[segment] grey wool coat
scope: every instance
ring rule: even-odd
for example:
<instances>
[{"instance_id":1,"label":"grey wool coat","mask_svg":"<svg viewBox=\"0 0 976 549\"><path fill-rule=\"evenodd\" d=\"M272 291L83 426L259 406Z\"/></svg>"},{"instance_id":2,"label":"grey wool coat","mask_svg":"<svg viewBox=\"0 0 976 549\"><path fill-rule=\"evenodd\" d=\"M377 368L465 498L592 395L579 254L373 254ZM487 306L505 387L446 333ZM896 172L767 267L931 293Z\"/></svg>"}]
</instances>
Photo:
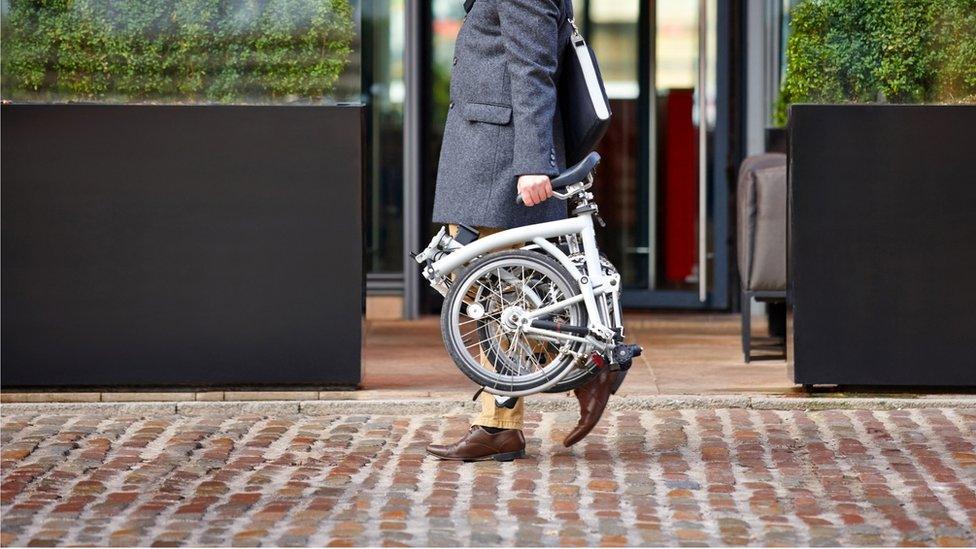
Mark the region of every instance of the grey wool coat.
<instances>
[{"instance_id":1,"label":"grey wool coat","mask_svg":"<svg viewBox=\"0 0 976 549\"><path fill-rule=\"evenodd\" d=\"M560 56L573 28L566 20L573 17L571 0L477 0L466 17L457 38L450 88L450 101L438 169L433 214L434 223L461 223L478 227L509 228L566 217L566 206L563 201L551 199L532 207L516 205L518 175L557 175L565 166L562 125L558 109L556 93Z\"/></svg>"}]
</instances>

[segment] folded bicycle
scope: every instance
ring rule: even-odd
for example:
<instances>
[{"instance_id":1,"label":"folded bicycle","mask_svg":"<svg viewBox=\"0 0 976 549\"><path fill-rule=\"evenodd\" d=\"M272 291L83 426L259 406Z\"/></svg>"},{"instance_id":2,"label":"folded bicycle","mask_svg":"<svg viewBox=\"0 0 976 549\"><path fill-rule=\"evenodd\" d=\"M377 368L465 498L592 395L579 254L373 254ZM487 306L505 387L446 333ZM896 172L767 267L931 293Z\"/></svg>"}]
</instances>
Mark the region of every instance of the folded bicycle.
<instances>
[{"instance_id":1,"label":"folded bicycle","mask_svg":"<svg viewBox=\"0 0 976 549\"><path fill-rule=\"evenodd\" d=\"M445 297L441 318L442 335L448 352L462 372L484 391L493 394L500 406L514 406L515 398L541 392L563 392L579 387L604 368L625 371L642 351L639 345L625 343L619 300L622 279L616 269L600 252L595 237L594 218L603 226L592 192L593 172L601 157L595 151L551 181L554 198L571 201L571 215L565 219L508 229L479 239L475 230L463 226L456 238L443 226L423 251L414 256L430 285ZM620 374L614 393L625 377Z\"/></svg>"}]
</instances>

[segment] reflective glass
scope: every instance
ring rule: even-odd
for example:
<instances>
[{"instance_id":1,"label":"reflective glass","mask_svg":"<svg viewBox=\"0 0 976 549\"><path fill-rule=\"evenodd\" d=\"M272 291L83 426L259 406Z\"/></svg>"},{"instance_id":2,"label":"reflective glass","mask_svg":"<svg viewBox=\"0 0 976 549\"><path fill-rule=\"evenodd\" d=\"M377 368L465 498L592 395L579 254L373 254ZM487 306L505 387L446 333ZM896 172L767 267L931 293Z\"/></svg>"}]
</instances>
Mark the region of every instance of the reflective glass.
<instances>
[{"instance_id":1,"label":"reflective glass","mask_svg":"<svg viewBox=\"0 0 976 549\"><path fill-rule=\"evenodd\" d=\"M426 172L422 195L421 223L429 223L432 217L433 203L437 167L446 119L450 101L450 81L453 64L455 43L465 16L462 0L432 0L431 5L431 36L428 80L429 92L424 99L427 121L427 146L425 150L426 155L424 164ZM435 233L440 227L430 223L423 237L424 241Z\"/></svg>"},{"instance_id":2,"label":"reflective glass","mask_svg":"<svg viewBox=\"0 0 976 549\"><path fill-rule=\"evenodd\" d=\"M653 219L648 224L648 287L661 290L692 290L697 288L702 268L700 264L699 171L701 154L710 162L711 155L700 149L699 135L701 131L709 132L714 124L716 101L716 44L717 6L715 0L707 1L706 36L700 34L699 2L692 0L660 0L656 5L655 22L654 91L652 149L653 167L650 176L651 191L649 197ZM704 62L706 84L704 94L699 87L699 70ZM703 125L701 118L701 106L705 107L706 119ZM706 238L710 238L712 232L710 224L706 227ZM702 60L700 46L704 46L706 58Z\"/></svg>"},{"instance_id":3,"label":"reflective glass","mask_svg":"<svg viewBox=\"0 0 976 549\"><path fill-rule=\"evenodd\" d=\"M639 4L637 0L591 0L587 3L589 11L588 22L585 26L588 40L591 46L597 54L608 95L613 99L636 99L639 91L638 80L638 20ZM587 8L580 3L579 9L574 4L574 10Z\"/></svg>"},{"instance_id":4,"label":"reflective glass","mask_svg":"<svg viewBox=\"0 0 976 549\"><path fill-rule=\"evenodd\" d=\"M404 35L404 0L386 0L367 3L368 8L363 14L364 65L367 75L368 133L371 142L367 184L364 195L365 209L365 237L366 269L371 275L402 272L403 248L403 112L404 96L403 63Z\"/></svg>"},{"instance_id":5,"label":"reflective glass","mask_svg":"<svg viewBox=\"0 0 976 549\"><path fill-rule=\"evenodd\" d=\"M614 113L611 126L598 149L603 159L598 175L597 196L608 227L600 232L601 247L621 272L626 288L656 290L696 290L699 274L699 198L698 194L699 118L699 2L695 0L660 0L648 6L655 11L647 19L653 26L640 30L640 2L633 0L579 0L574 4L577 20L599 60ZM716 1L708 1L705 67L707 84L704 97L708 130L714 124L716 91ZM646 89L641 89L640 64L649 63ZM641 32L648 34L648 52L640 52ZM642 175L642 162L647 162L646 175Z\"/></svg>"},{"instance_id":6,"label":"reflective glass","mask_svg":"<svg viewBox=\"0 0 976 549\"><path fill-rule=\"evenodd\" d=\"M639 2L635 0L577 0L574 4L575 19L597 57L611 103L612 117L609 129L597 148L602 158L596 178L595 193L607 226L598 232L601 249L620 271L626 286L641 285L646 276L646 261L643 255L646 245L642 242L646 217L646 188L639 186L639 145L641 141L639 107Z\"/></svg>"},{"instance_id":7,"label":"reflective glass","mask_svg":"<svg viewBox=\"0 0 976 549\"><path fill-rule=\"evenodd\" d=\"M431 164L436 165L450 98L449 93L449 86L453 62L455 42L465 15L462 2L457 0L433 0L431 4L432 8L432 33L431 40L432 56L430 62L430 110L429 117L430 125L431 153L429 159Z\"/></svg>"}]
</instances>

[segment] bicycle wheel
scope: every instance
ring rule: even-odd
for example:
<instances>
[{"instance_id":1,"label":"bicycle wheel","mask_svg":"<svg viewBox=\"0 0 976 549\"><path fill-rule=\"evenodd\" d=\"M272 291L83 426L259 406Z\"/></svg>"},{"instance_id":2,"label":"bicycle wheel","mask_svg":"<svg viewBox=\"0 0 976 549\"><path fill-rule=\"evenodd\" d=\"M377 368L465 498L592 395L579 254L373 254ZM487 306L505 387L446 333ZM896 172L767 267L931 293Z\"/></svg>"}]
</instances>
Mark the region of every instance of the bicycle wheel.
<instances>
[{"instance_id":1,"label":"bicycle wheel","mask_svg":"<svg viewBox=\"0 0 976 549\"><path fill-rule=\"evenodd\" d=\"M522 250L511 250L493 253L473 262L459 274L445 300L441 316L442 335L449 354L464 374L492 394L519 396L540 392L552 386L567 369L585 363L587 344L580 342L550 339L527 334L512 321L518 314L555 304L578 294L577 284L559 263L540 253ZM545 320L584 327L587 322L585 308L580 301L554 310Z\"/></svg>"}]
</instances>

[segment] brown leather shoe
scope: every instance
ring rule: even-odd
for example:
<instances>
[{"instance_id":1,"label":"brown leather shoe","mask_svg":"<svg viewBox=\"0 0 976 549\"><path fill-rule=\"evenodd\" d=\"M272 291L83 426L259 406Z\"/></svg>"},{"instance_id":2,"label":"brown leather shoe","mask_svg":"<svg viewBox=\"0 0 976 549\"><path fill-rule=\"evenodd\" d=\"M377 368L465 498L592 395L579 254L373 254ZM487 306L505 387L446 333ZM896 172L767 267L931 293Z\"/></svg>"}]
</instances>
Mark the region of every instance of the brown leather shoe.
<instances>
[{"instance_id":1,"label":"brown leather shoe","mask_svg":"<svg viewBox=\"0 0 976 549\"><path fill-rule=\"evenodd\" d=\"M466 461L484 461L492 459L496 461L511 461L525 456L525 440L521 431L516 429L507 429L493 434L488 432L482 426L473 425L467 434L459 441L450 445L428 445L427 452L443 460Z\"/></svg>"},{"instance_id":2,"label":"brown leather shoe","mask_svg":"<svg viewBox=\"0 0 976 549\"><path fill-rule=\"evenodd\" d=\"M604 368L592 379L582 386L573 391L580 404L580 419L577 425L566 437L563 442L564 446L569 447L586 437L599 421L604 411L611 394L615 389L615 383L622 372L614 371Z\"/></svg>"}]
</instances>

